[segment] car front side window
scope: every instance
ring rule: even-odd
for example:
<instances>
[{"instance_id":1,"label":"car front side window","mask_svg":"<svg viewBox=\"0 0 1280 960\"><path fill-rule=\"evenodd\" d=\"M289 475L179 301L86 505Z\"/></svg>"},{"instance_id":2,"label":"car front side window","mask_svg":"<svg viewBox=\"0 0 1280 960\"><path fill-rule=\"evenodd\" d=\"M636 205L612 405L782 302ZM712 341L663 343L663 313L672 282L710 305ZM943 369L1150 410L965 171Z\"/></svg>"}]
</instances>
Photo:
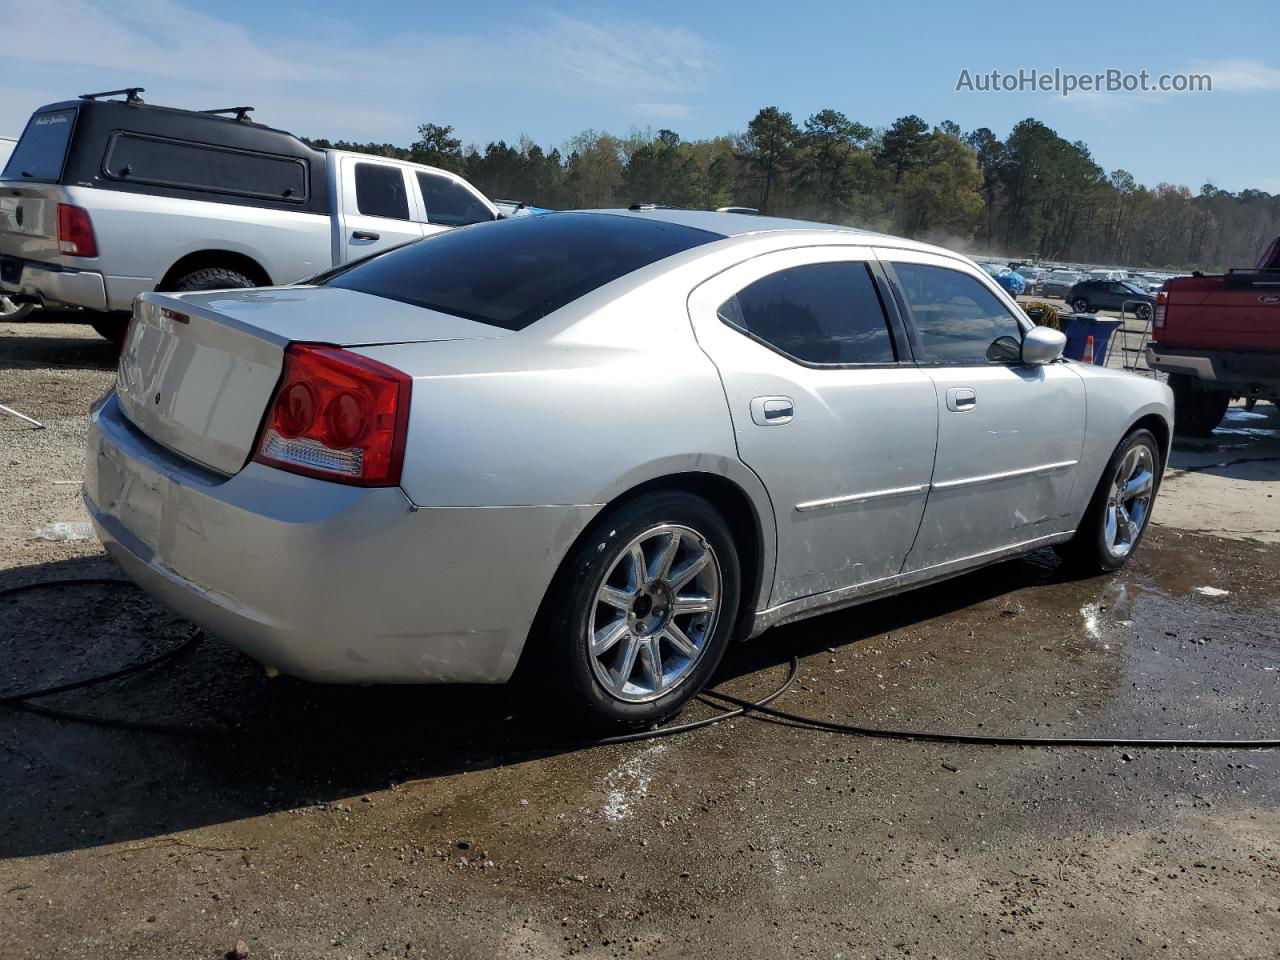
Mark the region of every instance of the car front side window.
<instances>
[{"instance_id":1,"label":"car front side window","mask_svg":"<svg viewBox=\"0 0 1280 960\"><path fill-rule=\"evenodd\" d=\"M913 320L917 339L917 359L926 363L958 364L1015 363L1020 360L1022 328L1018 321L995 295L974 277L953 269L934 265L898 262L892 265Z\"/></svg>"},{"instance_id":2,"label":"car front side window","mask_svg":"<svg viewBox=\"0 0 1280 960\"><path fill-rule=\"evenodd\" d=\"M417 172L417 180L421 191L429 222L450 226L461 226L493 220L495 216L484 204L463 186L444 176L422 172Z\"/></svg>"}]
</instances>

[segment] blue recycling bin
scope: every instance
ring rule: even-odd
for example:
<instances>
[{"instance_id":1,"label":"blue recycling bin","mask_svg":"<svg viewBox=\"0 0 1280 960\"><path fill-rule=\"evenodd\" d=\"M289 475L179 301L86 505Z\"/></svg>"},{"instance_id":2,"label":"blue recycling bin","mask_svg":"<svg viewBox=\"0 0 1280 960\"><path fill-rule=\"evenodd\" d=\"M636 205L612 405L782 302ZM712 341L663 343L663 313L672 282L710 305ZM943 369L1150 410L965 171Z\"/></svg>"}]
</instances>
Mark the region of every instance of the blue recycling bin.
<instances>
[{"instance_id":1,"label":"blue recycling bin","mask_svg":"<svg viewBox=\"0 0 1280 960\"><path fill-rule=\"evenodd\" d=\"M1076 360L1082 359L1089 335L1094 338L1093 353L1093 363L1100 366L1105 365L1109 340L1116 329L1124 323L1122 319L1104 318L1088 313L1072 313L1067 321L1064 332L1067 338L1067 343L1064 353L1066 357Z\"/></svg>"}]
</instances>

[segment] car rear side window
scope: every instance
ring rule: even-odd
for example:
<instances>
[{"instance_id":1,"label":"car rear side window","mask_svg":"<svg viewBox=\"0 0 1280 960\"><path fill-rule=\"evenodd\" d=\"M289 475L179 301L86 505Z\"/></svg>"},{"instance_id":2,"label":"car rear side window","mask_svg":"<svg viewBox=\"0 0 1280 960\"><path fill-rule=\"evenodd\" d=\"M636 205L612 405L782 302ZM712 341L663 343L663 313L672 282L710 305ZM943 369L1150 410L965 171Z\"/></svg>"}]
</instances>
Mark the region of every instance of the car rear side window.
<instances>
[{"instance_id":1,"label":"car rear side window","mask_svg":"<svg viewBox=\"0 0 1280 960\"><path fill-rule=\"evenodd\" d=\"M406 220L410 219L408 201L402 169L396 166L363 162L355 164L355 181L357 209L361 215Z\"/></svg>"},{"instance_id":2,"label":"car rear side window","mask_svg":"<svg viewBox=\"0 0 1280 960\"><path fill-rule=\"evenodd\" d=\"M599 287L653 263L702 244L722 239L720 234L646 218L607 214L549 213L484 224L441 233L357 263L321 278L320 283L404 302L511 330L520 330Z\"/></svg>"},{"instance_id":3,"label":"car rear side window","mask_svg":"<svg viewBox=\"0 0 1280 960\"><path fill-rule=\"evenodd\" d=\"M56 182L60 180L77 113L73 108L33 114L1 174L5 179Z\"/></svg>"},{"instance_id":4,"label":"car rear side window","mask_svg":"<svg viewBox=\"0 0 1280 960\"><path fill-rule=\"evenodd\" d=\"M1016 360L1022 337L1022 327L1000 300L976 278L952 269L937 266L911 263L894 263L893 267L910 310L919 344L918 359L930 363L971 363L1008 362Z\"/></svg>"},{"instance_id":5,"label":"car rear side window","mask_svg":"<svg viewBox=\"0 0 1280 960\"><path fill-rule=\"evenodd\" d=\"M493 213L470 191L451 179L437 174L418 172L417 178L424 202L429 222L449 226L462 226L495 219Z\"/></svg>"},{"instance_id":6,"label":"car rear side window","mask_svg":"<svg viewBox=\"0 0 1280 960\"><path fill-rule=\"evenodd\" d=\"M299 159L262 154L187 141L181 141L133 133L118 132L111 136L103 166L105 173L112 179L239 196L275 199L301 203L306 202L308 190L306 164Z\"/></svg>"},{"instance_id":7,"label":"car rear side window","mask_svg":"<svg viewBox=\"0 0 1280 960\"><path fill-rule=\"evenodd\" d=\"M803 265L782 270L757 280L726 301L719 309L720 319L792 358L806 363L834 365L896 362L896 355L882 303L867 264L847 261Z\"/></svg>"}]
</instances>

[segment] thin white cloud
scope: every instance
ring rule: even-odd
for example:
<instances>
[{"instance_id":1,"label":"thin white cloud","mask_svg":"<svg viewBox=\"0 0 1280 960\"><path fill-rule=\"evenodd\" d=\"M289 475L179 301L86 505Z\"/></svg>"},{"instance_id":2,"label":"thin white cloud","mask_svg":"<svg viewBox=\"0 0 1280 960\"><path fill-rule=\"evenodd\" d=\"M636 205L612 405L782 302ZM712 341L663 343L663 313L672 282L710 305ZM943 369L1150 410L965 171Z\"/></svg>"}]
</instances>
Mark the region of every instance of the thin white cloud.
<instances>
[{"instance_id":1,"label":"thin white cloud","mask_svg":"<svg viewBox=\"0 0 1280 960\"><path fill-rule=\"evenodd\" d=\"M1259 60L1235 59L1201 60L1195 62L1195 72L1207 73L1211 76L1213 92L1247 92L1280 90L1280 69L1268 65Z\"/></svg>"},{"instance_id":2,"label":"thin white cloud","mask_svg":"<svg viewBox=\"0 0 1280 960\"><path fill-rule=\"evenodd\" d=\"M683 93L702 84L716 72L709 47L699 36L685 29L644 22L594 24L556 13L546 26L513 31L513 38L527 46L526 55L540 60L547 71L571 89L580 89L585 85L631 94L662 93Z\"/></svg>"},{"instance_id":3,"label":"thin white cloud","mask_svg":"<svg viewBox=\"0 0 1280 960\"><path fill-rule=\"evenodd\" d=\"M1146 107L1165 101L1167 94L1157 92L1091 91L1074 91L1068 97L1057 94L1045 94L1044 98L1047 104L1078 108L1089 112L1102 111L1124 112Z\"/></svg>"},{"instance_id":4,"label":"thin white cloud","mask_svg":"<svg viewBox=\"0 0 1280 960\"><path fill-rule=\"evenodd\" d=\"M636 103L628 105L626 109L631 113L639 117L657 120L679 120L688 119L692 114L692 108L690 104L672 102L674 103Z\"/></svg>"},{"instance_id":5,"label":"thin white cloud","mask_svg":"<svg viewBox=\"0 0 1280 960\"><path fill-rule=\"evenodd\" d=\"M348 24L281 25L276 10L264 6L261 20L274 29L252 30L175 0L65 0L31 5L23 0L0 0L0 22L23 23L25 35L57 37L58 43L7 45L0 59L0 132L17 133L32 107L92 90L143 84L148 101L194 107L255 104L259 120L306 134L405 142L423 118L438 116L482 137L480 117L461 117L458 104L511 93L543 90L565 102L627 110L638 98L676 118L687 107L662 101L699 90L718 73L712 48L691 30L644 21L593 22L556 14L525 25L508 25L484 34L402 33L370 39Z\"/></svg>"}]
</instances>

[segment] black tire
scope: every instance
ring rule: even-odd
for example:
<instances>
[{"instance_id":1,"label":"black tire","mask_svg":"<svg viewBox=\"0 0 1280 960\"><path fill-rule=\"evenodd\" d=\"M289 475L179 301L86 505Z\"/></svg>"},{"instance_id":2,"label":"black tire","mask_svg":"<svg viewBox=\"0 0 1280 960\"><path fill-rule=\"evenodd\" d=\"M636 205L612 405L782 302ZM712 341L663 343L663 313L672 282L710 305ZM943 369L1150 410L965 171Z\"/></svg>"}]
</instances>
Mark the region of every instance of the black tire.
<instances>
[{"instance_id":1,"label":"black tire","mask_svg":"<svg viewBox=\"0 0 1280 960\"><path fill-rule=\"evenodd\" d=\"M684 492L660 491L641 496L603 514L565 559L546 600L545 633L529 652L543 660L529 671L542 679L542 689L556 691L558 702L578 720L597 727L637 726L654 723L674 715L704 687L720 663L735 625L741 589L739 558L731 532L722 515L704 499ZM663 524L677 524L695 531L710 549L719 567L720 604L703 637L700 653L672 690L646 702L630 702L611 693L597 677L588 641L589 626L597 608L610 609L596 600L599 592L634 539Z\"/></svg>"},{"instance_id":2,"label":"black tire","mask_svg":"<svg viewBox=\"0 0 1280 960\"><path fill-rule=\"evenodd\" d=\"M1150 524L1150 510L1158 494L1162 463L1161 449L1154 435L1146 429L1138 429L1130 432L1117 447L1101 476L1084 516L1071 541L1055 547L1056 552L1066 562L1081 573L1092 574L1115 571L1124 565L1137 550ZM1121 466L1130 450L1141 443L1149 448L1152 459L1153 483L1149 506L1137 536L1125 554L1118 555L1112 551L1106 536L1106 515L1112 489Z\"/></svg>"},{"instance_id":3,"label":"black tire","mask_svg":"<svg viewBox=\"0 0 1280 960\"><path fill-rule=\"evenodd\" d=\"M114 344L118 348L122 346L126 336L131 314L124 312L119 313L95 314L87 322L100 336Z\"/></svg>"},{"instance_id":4,"label":"black tire","mask_svg":"<svg viewBox=\"0 0 1280 960\"><path fill-rule=\"evenodd\" d=\"M1175 404L1175 432L1182 435L1201 437L1209 436L1221 422L1230 403L1231 396L1228 391L1207 387L1198 379L1186 374L1170 374L1168 384L1174 394Z\"/></svg>"},{"instance_id":5,"label":"black tire","mask_svg":"<svg viewBox=\"0 0 1280 960\"><path fill-rule=\"evenodd\" d=\"M183 292L254 287L258 285L247 276L235 270L221 267L210 267L194 271L181 277L168 288L171 292Z\"/></svg>"},{"instance_id":6,"label":"black tire","mask_svg":"<svg viewBox=\"0 0 1280 960\"><path fill-rule=\"evenodd\" d=\"M1152 306L1148 303L1140 303L1135 308L1135 314L1137 319L1145 323L1151 319L1152 315Z\"/></svg>"},{"instance_id":7,"label":"black tire","mask_svg":"<svg viewBox=\"0 0 1280 960\"><path fill-rule=\"evenodd\" d=\"M1096 311L1090 308L1089 300L1080 297L1071 302L1071 309L1076 313L1091 313Z\"/></svg>"},{"instance_id":8,"label":"black tire","mask_svg":"<svg viewBox=\"0 0 1280 960\"><path fill-rule=\"evenodd\" d=\"M9 322L23 320L30 315L37 305L33 303L15 303L7 297L0 295L0 322Z\"/></svg>"}]
</instances>

